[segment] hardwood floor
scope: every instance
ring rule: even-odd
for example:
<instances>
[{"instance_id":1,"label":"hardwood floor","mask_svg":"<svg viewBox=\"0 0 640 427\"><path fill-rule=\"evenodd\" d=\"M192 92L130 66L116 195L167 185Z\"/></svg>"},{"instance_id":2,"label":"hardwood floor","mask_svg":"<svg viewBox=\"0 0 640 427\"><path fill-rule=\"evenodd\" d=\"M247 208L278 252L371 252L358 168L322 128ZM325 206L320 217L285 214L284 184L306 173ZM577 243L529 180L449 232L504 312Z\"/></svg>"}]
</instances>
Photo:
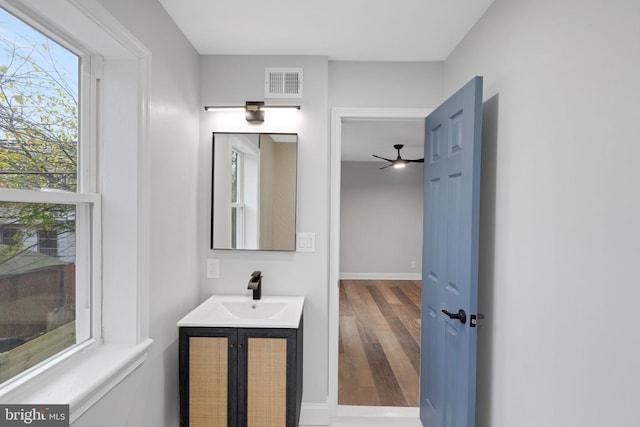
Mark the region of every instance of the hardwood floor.
<instances>
[{"instance_id":1,"label":"hardwood floor","mask_svg":"<svg viewBox=\"0 0 640 427\"><path fill-rule=\"evenodd\" d=\"M394 406L419 406L419 380L421 281L387 280L342 280L340 288L339 349L339 380L338 401L340 405Z\"/></svg>"}]
</instances>

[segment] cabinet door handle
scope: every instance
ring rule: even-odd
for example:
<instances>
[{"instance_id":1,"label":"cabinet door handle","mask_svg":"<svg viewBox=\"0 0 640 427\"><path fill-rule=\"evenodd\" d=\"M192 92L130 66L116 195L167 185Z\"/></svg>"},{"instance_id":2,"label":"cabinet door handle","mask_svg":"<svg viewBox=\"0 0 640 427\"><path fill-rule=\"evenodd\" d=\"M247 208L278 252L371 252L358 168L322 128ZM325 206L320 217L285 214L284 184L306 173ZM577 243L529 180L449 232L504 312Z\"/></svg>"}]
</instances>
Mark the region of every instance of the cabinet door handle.
<instances>
[{"instance_id":1,"label":"cabinet door handle","mask_svg":"<svg viewBox=\"0 0 640 427\"><path fill-rule=\"evenodd\" d=\"M238 344L238 349L242 350L243 349L243 345L242 344Z\"/></svg>"},{"instance_id":2,"label":"cabinet door handle","mask_svg":"<svg viewBox=\"0 0 640 427\"><path fill-rule=\"evenodd\" d=\"M232 350L234 348L234 344L230 344L229 348L230 347Z\"/></svg>"}]
</instances>

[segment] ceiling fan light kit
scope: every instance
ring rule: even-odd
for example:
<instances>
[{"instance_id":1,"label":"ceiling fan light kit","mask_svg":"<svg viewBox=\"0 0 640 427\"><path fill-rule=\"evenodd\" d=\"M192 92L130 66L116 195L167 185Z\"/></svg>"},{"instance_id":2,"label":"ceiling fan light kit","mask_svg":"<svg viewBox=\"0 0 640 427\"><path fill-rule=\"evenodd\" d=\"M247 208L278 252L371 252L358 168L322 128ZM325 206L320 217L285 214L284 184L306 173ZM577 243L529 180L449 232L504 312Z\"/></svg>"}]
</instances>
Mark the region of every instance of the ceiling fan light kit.
<instances>
[{"instance_id":1,"label":"ceiling fan light kit","mask_svg":"<svg viewBox=\"0 0 640 427\"><path fill-rule=\"evenodd\" d=\"M424 163L424 158L420 159L403 159L400 154L400 150L405 146L402 144L397 144L393 146L397 151L397 158L393 160L376 155L371 155L374 157L390 162L390 164L379 169L385 169L392 166L397 169L406 167L407 163Z\"/></svg>"}]
</instances>

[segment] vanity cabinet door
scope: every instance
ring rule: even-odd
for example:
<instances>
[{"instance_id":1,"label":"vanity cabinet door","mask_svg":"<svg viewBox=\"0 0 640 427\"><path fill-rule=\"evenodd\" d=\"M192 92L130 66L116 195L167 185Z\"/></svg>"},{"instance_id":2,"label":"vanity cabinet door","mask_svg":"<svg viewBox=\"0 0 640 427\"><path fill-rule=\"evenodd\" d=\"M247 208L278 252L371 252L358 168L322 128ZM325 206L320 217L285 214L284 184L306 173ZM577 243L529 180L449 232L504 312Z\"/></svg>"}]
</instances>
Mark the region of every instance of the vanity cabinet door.
<instances>
[{"instance_id":1,"label":"vanity cabinet door","mask_svg":"<svg viewBox=\"0 0 640 427\"><path fill-rule=\"evenodd\" d=\"M220 426L235 427L237 422L237 401L234 397L237 393L237 362L236 358L237 336L236 330L225 328L180 328L180 377L181 427L216 427Z\"/></svg>"},{"instance_id":2,"label":"vanity cabinet door","mask_svg":"<svg viewBox=\"0 0 640 427\"><path fill-rule=\"evenodd\" d=\"M230 328L180 327L179 345L180 393L180 413L181 427L297 427L300 414L302 387L302 319L298 329Z\"/></svg>"},{"instance_id":3,"label":"vanity cabinet door","mask_svg":"<svg viewBox=\"0 0 640 427\"><path fill-rule=\"evenodd\" d=\"M245 351L240 360L239 367L240 374L246 374L245 379L239 382L239 408L246 408L246 411L241 411L240 420L240 425L250 427L286 427L287 394L287 338L268 333L254 333L250 330L240 330L239 340Z\"/></svg>"},{"instance_id":4,"label":"vanity cabinet door","mask_svg":"<svg viewBox=\"0 0 640 427\"><path fill-rule=\"evenodd\" d=\"M294 427L298 425L300 411L302 388L302 322L297 329L238 329L239 352L238 367L238 393L239 427Z\"/></svg>"}]
</instances>

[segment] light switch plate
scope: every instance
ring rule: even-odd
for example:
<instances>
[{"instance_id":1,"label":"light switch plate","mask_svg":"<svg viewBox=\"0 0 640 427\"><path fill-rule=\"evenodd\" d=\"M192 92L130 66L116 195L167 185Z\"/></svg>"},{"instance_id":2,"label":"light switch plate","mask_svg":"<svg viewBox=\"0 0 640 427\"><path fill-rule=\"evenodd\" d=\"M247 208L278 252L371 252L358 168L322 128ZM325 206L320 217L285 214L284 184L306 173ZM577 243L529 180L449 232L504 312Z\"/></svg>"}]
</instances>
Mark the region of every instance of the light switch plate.
<instances>
[{"instance_id":1,"label":"light switch plate","mask_svg":"<svg viewBox=\"0 0 640 427\"><path fill-rule=\"evenodd\" d=\"M207 278L219 278L219 260L217 259L207 259Z\"/></svg>"},{"instance_id":2,"label":"light switch plate","mask_svg":"<svg viewBox=\"0 0 640 427\"><path fill-rule=\"evenodd\" d=\"M297 235L297 246L296 248L297 252L315 252L315 232L298 232Z\"/></svg>"}]
</instances>

